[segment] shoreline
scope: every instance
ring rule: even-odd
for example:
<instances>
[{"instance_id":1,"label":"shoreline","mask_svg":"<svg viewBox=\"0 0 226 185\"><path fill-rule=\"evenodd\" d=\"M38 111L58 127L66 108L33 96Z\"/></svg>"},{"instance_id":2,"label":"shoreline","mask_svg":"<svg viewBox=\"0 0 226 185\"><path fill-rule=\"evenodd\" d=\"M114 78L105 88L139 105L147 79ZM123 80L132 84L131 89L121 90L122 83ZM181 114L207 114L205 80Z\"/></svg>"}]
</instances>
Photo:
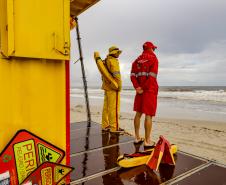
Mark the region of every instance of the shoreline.
<instances>
[{"instance_id":1,"label":"shoreline","mask_svg":"<svg viewBox=\"0 0 226 185\"><path fill-rule=\"evenodd\" d=\"M214 160L220 163L226 164L226 124L221 122L189 120L177 119L173 119L161 118L157 117L153 119L152 140L157 141L159 136L162 135L166 137L170 142L178 145L179 150L211 160ZM125 129L130 134L134 135L133 121L134 113L127 113L121 112L120 117L120 127ZM77 122L86 120L86 113L85 106L81 105L73 106L72 104L71 109L71 122ZM91 106L92 121L99 123L101 123L102 107L100 106ZM143 125L144 116L143 115L141 122L140 134L143 138L144 134L144 130Z\"/></svg>"}]
</instances>

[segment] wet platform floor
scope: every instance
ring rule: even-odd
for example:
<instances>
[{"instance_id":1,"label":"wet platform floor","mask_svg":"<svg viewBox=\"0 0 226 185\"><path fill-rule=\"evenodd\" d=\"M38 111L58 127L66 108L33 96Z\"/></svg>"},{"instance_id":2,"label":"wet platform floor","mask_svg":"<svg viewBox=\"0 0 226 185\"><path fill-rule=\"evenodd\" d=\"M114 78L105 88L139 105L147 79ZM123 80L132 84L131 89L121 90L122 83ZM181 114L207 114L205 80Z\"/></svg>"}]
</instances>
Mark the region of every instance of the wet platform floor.
<instances>
[{"instance_id":1,"label":"wet platform floor","mask_svg":"<svg viewBox=\"0 0 226 185\"><path fill-rule=\"evenodd\" d=\"M187 184L198 185L202 184L209 185L221 185L226 184L226 168L217 165L210 161L188 154L179 151L175 157L176 167L164 164L160 164L159 172L155 172L146 167L145 165L127 169L120 169L116 162L119 155L126 153L132 153L136 151L143 151L144 149L142 145L136 147L133 143L133 137L126 135L120 135L102 132L99 124L93 122L89 125L83 121L79 123L72 123L71 128L71 164L75 169L71 176L72 184L87 185L138 185L147 185L145 184L157 185L166 182L166 184L183 185Z\"/></svg>"}]
</instances>

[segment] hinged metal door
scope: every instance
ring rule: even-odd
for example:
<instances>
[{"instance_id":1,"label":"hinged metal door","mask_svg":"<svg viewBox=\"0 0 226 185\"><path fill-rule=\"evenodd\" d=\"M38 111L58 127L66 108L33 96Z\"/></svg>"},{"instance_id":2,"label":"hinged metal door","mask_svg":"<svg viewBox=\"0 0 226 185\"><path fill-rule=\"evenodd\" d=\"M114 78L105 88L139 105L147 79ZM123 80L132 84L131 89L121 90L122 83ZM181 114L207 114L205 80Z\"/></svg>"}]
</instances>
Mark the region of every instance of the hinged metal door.
<instances>
[{"instance_id":1,"label":"hinged metal door","mask_svg":"<svg viewBox=\"0 0 226 185\"><path fill-rule=\"evenodd\" d=\"M70 52L70 0L0 0L1 11L0 14L0 26L1 32L0 43L0 47L2 55L6 57L17 57L40 58L51 59L68 60Z\"/></svg>"}]
</instances>

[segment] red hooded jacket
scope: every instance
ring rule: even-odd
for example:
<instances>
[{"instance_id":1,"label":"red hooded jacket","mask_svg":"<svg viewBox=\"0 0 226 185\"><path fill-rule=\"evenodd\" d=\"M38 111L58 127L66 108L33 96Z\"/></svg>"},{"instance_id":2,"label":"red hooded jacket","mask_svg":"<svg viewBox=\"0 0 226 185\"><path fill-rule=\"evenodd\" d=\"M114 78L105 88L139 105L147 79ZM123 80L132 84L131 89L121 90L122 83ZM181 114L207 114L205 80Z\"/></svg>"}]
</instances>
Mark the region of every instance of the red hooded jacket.
<instances>
[{"instance_id":1,"label":"red hooded jacket","mask_svg":"<svg viewBox=\"0 0 226 185\"><path fill-rule=\"evenodd\" d=\"M153 52L146 50L144 50L142 54L134 61L132 65L131 76L131 80L135 89L139 87L141 87L144 91L148 92L152 92L157 95L158 91L157 75L158 73L158 60L156 56Z\"/></svg>"}]
</instances>

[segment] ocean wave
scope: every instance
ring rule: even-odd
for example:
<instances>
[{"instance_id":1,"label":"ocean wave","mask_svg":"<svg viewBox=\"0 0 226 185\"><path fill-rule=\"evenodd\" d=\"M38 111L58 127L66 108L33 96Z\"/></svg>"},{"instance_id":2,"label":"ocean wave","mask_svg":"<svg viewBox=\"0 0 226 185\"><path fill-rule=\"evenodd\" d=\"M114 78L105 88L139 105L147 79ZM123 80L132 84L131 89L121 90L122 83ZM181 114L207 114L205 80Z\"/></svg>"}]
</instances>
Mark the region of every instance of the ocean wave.
<instances>
[{"instance_id":1,"label":"ocean wave","mask_svg":"<svg viewBox=\"0 0 226 185\"><path fill-rule=\"evenodd\" d=\"M226 103L226 94L225 90L221 89L219 90L204 90L182 91L178 90L176 91L172 91L160 90L158 96L159 98L166 99L172 99L185 100L202 101L206 101L219 102ZM104 93L104 91L100 89L89 89L88 91L89 97L95 98L102 97L103 97ZM121 93L120 92L122 98L133 99L135 95L135 91L133 90L122 90ZM71 91L70 91L72 98L75 95L80 95L80 97L84 96L84 90L82 89L76 88L78 89L71 89Z\"/></svg>"},{"instance_id":2,"label":"ocean wave","mask_svg":"<svg viewBox=\"0 0 226 185\"><path fill-rule=\"evenodd\" d=\"M71 94L70 96L74 98L85 98L85 96L81 94ZM102 96L92 96L92 95L88 97L91 99L104 99L104 97Z\"/></svg>"},{"instance_id":3,"label":"ocean wave","mask_svg":"<svg viewBox=\"0 0 226 185\"><path fill-rule=\"evenodd\" d=\"M205 101L223 102L226 103L226 93L224 90L212 91L200 90L196 90L198 91L178 91L174 92L170 91L160 91L159 94L159 98L169 98L173 99L188 100Z\"/></svg>"}]
</instances>

